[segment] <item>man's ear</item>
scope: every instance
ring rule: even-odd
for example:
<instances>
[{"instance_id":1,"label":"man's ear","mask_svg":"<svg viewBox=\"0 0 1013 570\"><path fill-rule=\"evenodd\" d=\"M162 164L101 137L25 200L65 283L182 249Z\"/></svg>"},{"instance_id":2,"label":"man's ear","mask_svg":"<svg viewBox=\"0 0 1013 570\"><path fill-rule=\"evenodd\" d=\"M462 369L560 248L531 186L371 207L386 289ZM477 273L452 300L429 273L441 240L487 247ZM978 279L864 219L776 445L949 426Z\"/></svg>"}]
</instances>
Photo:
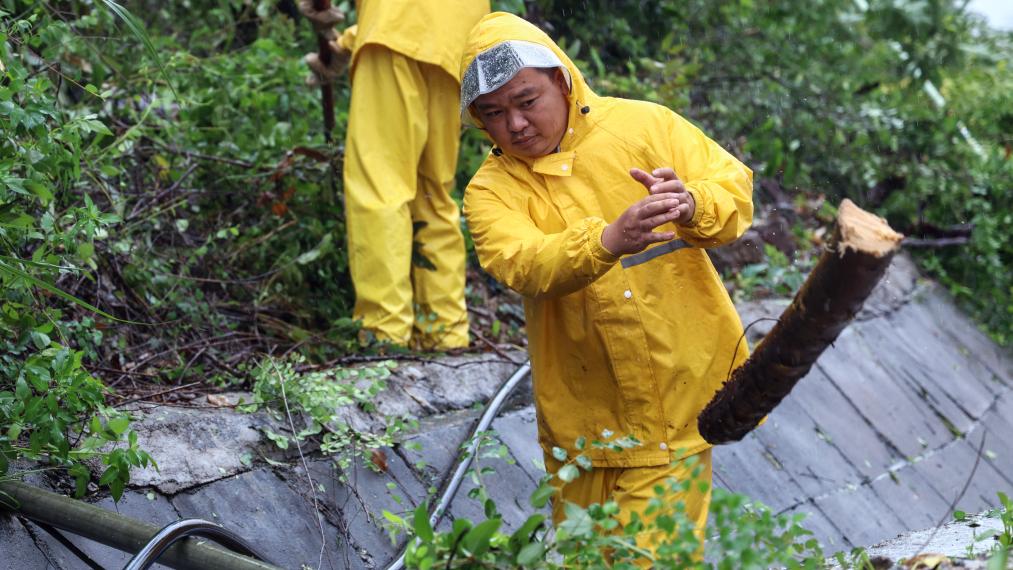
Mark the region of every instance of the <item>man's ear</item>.
<instances>
[{"instance_id":1,"label":"man's ear","mask_svg":"<svg viewBox=\"0 0 1013 570\"><path fill-rule=\"evenodd\" d=\"M570 87L566 79L566 77L561 67L556 67L555 70L554 79L563 94L567 96L571 93Z\"/></svg>"}]
</instances>

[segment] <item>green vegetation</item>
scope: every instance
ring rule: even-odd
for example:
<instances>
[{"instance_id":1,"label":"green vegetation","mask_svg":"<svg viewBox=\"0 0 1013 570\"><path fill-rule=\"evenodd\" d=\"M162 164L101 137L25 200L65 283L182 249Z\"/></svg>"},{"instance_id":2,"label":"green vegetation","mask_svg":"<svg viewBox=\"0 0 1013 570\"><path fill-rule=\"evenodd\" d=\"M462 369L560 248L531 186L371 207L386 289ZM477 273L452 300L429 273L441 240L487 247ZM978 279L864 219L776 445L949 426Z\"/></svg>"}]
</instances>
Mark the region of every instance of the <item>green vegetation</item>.
<instances>
[{"instance_id":1,"label":"green vegetation","mask_svg":"<svg viewBox=\"0 0 1013 570\"><path fill-rule=\"evenodd\" d=\"M341 470L342 476L349 471L356 457L370 457L373 451L394 445L396 437L415 424L413 420L397 417L388 418L386 428L379 434L357 431L349 424L354 411L375 412L373 401L378 393L386 388L386 381L396 364L392 361L381 361L372 365L352 368L333 368L322 370L296 371L303 359L296 357L286 360L267 358L253 371L253 402L239 407L243 411L250 412L265 409L284 425L279 434L267 428L265 435L283 451L310 439L321 453L333 456L335 463ZM380 467L373 462L367 462L368 466L375 469Z\"/></svg>"},{"instance_id":2,"label":"green vegetation","mask_svg":"<svg viewBox=\"0 0 1013 570\"><path fill-rule=\"evenodd\" d=\"M499 532L502 522L493 499L481 497L488 519L479 522L456 517L449 531L437 532L432 528L425 503L416 509L409 521L385 512L386 516L411 532L415 539L409 545L405 560L407 568L600 568L635 569L648 562L653 568L694 568L743 569L779 567L796 569L825 568L825 558L819 544L801 524L804 515L775 515L765 505L750 502L745 496L714 488L707 532L708 558L720 561L707 567L698 559L703 546L680 496L693 488L706 489L708 483L699 480L702 468L694 456L684 461L691 478L681 481L671 480L654 488L655 496L643 513L634 513L628 522L620 521L617 503L592 504L585 509L569 502L565 507L565 519L550 533L551 522L542 512L532 515L510 534ZM556 448L554 456L565 463L556 476L546 476L530 497L531 508L542 511L556 491L554 485L566 485L593 468L583 453L569 459L564 450ZM579 440L575 448L606 448L618 453L639 443L631 439L621 438L604 442ZM659 537L659 547L653 553L637 542L637 536L647 533Z\"/></svg>"}]
</instances>

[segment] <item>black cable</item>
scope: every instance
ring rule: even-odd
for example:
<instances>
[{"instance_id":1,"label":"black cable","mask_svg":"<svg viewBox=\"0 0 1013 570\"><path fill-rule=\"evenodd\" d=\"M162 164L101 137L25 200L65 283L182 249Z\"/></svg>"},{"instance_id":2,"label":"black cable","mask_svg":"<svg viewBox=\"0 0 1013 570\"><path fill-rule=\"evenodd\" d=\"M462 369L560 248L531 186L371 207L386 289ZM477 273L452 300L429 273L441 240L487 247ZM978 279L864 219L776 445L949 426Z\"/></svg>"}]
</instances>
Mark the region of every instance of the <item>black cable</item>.
<instances>
[{"instance_id":1,"label":"black cable","mask_svg":"<svg viewBox=\"0 0 1013 570\"><path fill-rule=\"evenodd\" d=\"M93 570L107 570L97 563L76 545L54 527L39 521L32 522L49 534L68 550Z\"/></svg>"}]
</instances>

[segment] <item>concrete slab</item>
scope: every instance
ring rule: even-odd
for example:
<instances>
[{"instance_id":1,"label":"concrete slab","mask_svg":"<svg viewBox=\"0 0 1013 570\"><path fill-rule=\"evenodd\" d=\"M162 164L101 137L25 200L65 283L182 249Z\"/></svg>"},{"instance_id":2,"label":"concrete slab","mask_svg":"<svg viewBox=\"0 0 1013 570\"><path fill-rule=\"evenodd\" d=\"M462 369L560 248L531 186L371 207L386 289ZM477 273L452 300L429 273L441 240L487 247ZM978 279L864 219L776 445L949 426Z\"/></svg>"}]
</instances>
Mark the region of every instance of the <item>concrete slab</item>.
<instances>
[{"instance_id":1,"label":"concrete slab","mask_svg":"<svg viewBox=\"0 0 1013 570\"><path fill-rule=\"evenodd\" d=\"M508 451L502 456L495 446L491 446L488 453L480 453L471 467L471 472L463 484L450 510L450 514L456 518L465 517L475 522L487 519L483 504L478 500L480 496L476 494L480 481L489 497L494 501L503 520L502 530L515 530L531 515L535 513L528 500L537 486L537 480L533 478L518 464L516 459Z\"/></svg>"},{"instance_id":2,"label":"concrete slab","mask_svg":"<svg viewBox=\"0 0 1013 570\"><path fill-rule=\"evenodd\" d=\"M426 486L439 486L452 467L462 446L468 437L478 415L475 411L461 411L422 422L419 431L405 439L399 448Z\"/></svg>"},{"instance_id":3,"label":"concrete slab","mask_svg":"<svg viewBox=\"0 0 1013 570\"><path fill-rule=\"evenodd\" d=\"M905 457L918 455L926 448L935 448L945 444L953 439L953 434L930 412L926 414L926 407L921 399L899 383L896 379L879 365L877 351L864 342L859 342L860 337L852 327L844 331L832 350L825 351L816 366L831 379L843 397L849 401L854 408L859 410L867 425L873 425L884 438L892 453Z\"/></svg>"},{"instance_id":4,"label":"concrete slab","mask_svg":"<svg viewBox=\"0 0 1013 570\"><path fill-rule=\"evenodd\" d=\"M441 358L437 360L406 363L400 365L388 382L389 389L378 398L377 409L381 414L423 416L468 408L477 402L483 402L526 360L526 355L518 350L507 354L510 361L494 354L457 356Z\"/></svg>"},{"instance_id":5,"label":"concrete slab","mask_svg":"<svg viewBox=\"0 0 1013 570\"><path fill-rule=\"evenodd\" d=\"M494 421L492 426L500 438L510 449L518 464L533 480L538 481L545 474L543 454L537 440L537 427L534 408L528 407L507 414Z\"/></svg>"},{"instance_id":6,"label":"concrete slab","mask_svg":"<svg viewBox=\"0 0 1013 570\"><path fill-rule=\"evenodd\" d=\"M58 558L38 547L29 532L18 519L6 513L0 512L0 564L11 570L69 570L73 567L64 565Z\"/></svg>"},{"instance_id":7,"label":"concrete slab","mask_svg":"<svg viewBox=\"0 0 1013 570\"><path fill-rule=\"evenodd\" d=\"M920 398L932 411L949 431L951 426L963 432L992 405L995 393L987 384L979 380L978 375L988 374L978 366L972 370L938 327L929 326L923 319L924 314L910 307L906 307L885 318L885 322L859 327L859 333L870 347L875 347L877 363L896 380L903 381L906 388Z\"/></svg>"},{"instance_id":8,"label":"concrete slab","mask_svg":"<svg viewBox=\"0 0 1013 570\"><path fill-rule=\"evenodd\" d=\"M817 436L836 449L866 478L873 478L883 473L903 458L892 451L892 446L885 444L885 438L848 399L844 397L833 381L818 368L814 368L793 390L790 396L812 419Z\"/></svg>"},{"instance_id":9,"label":"concrete slab","mask_svg":"<svg viewBox=\"0 0 1013 570\"><path fill-rule=\"evenodd\" d=\"M884 502L875 489L866 485L859 485L854 487L814 499L816 505L841 533L843 542L855 545L871 544L895 536L905 528L904 523Z\"/></svg>"},{"instance_id":10,"label":"concrete slab","mask_svg":"<svg viewBox=\"0 0 1013 570\"><path fill-rule=\"evenodd\" d=\"M159 469L153 467L131 471L131 485L137 487L155 486L162 493L171 495L186 489L250 470L243 460L244 454L255 457L261 440L260 425L267 425L268 420L264 414L241 414L227 408L192 410L180 408L159 407L135 411L136 421L131 425L138 434L138 444L142 449L151 450Z\"/></svg>"},{"instance_id":11,"label":"concrete slab","mask_svg":"<svg viewBox=\"0 0 1013 570\"><path fill-rule=\"evenodd\" d=\"M303 565L330 570L361 567L358 555L339 539L338 530L313 511L313 505L293 491L270 470L262 468L207 485L198 489L175 496L171 503L184 518L201 518L219 523L256 544L265 554L282 567L298 569Z\"/></svg>"},{"instance_id":12,"label":"concrete slab","mask_svg":"<svg viewBox=\"0 0 1013 570\"><path fill-rule=\"evenodd\" d=\"M737 443L713 448L714 473L730 491L744 494L769 506L776 511L789 509L805 501L807 496L785 470L784 466L768 451L754 431Z\"/></svg>"},{"instance_id":13,"label":"concrete slab","mask_svg":"<svg viewBox=\"0 0 1013 570\"><path fill-rule=\"evenodd\" d=\"M931 284L923 295L916 296L912 301L912 306L923 311L932 318L934 323L943 323L942 329L952 340L953 347L963 355L984 365L989 371L995 381L1008 387L1013 376L1013 358L1010 358L1010 351L994 343L978 328L974 322L961 312L950 296L939 285Z\"/></svg>"},{"instance_id":14,"label":"concrete slab","mask_svg":"<svg viewBox=\"0 0 1013 570\"><path fill-rule=\"evenodd\" d=\"M815 497L860 481L863 475L833 444L826 435L821 432L804 407L795 398L788 396L772 413L765 424L756 430L757 437L778 463L783 466L785 475L792 478L807 496ZM853 423L862 423L857 411L844 408L837 413L849 415Z\"/></svg>"},{"instance_id":15,"label":"concrete slab","mask_svg":"<svg viewBox=\"0 0 1013 570\"><path fill-rule=\"evenodd\" d=\"M891 509L904 524L903 528L908 529L926 528L937 524L941 517L946 516L949 504L920 472L908 467L896 470L891 476L882 477L872 481L870 485L883 504Z\"/></svg>"},{"instance_id":16,"label":"concrete slab","mask_svg":"<svg viewBox=\"0 0 1013 570\"><path fill-rule=\"evenodd\" d=\"M914 464L912 468L928 480L948 504L956 500L955 509L971 513L982 511L995 506L998 501L995 492L1011 488L1009 483L1000 471L995 468L990 462L982 459L972 477L971 473L977 456L978 439L974 439L974 445L963 440L956 441L952 444L938 450L930 456ZM965 484L967 488L962 497L957 500ZM1007 471L1011 463L1006 463Z\"/></svg>"},{"instance_id":17,"label":"concrete slab","mask_svg":"<svg viewBox=\"0 0 1013 570\"><path fill-rule=\"evenodd\" d=\"M393 558L394 547L374 514L368 510L365 501L353 491L352 487L340 482L340 472L331 460L316 460L311 462L310 471L319 491L318 498L320 508L331 525L338 529L339 539L350 545L350 549L356 552L365 567L372 567L386 562ZM366 561L370 566L365 566Z\"/></svg>"}]
</instances>

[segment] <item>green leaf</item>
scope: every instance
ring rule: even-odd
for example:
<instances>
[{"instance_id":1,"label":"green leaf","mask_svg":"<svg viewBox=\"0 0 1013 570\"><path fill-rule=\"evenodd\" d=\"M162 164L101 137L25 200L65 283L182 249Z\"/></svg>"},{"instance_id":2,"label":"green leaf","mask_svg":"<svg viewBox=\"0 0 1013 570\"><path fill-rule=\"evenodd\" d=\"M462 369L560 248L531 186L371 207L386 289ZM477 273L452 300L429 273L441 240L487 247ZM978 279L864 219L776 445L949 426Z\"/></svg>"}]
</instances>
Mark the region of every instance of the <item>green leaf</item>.
<instances>
[{"instance_id":1,"label":"green leaf","mask_svg":"<svg viewBox=\"0 0 1013 570\"><path fill-rule=\"evenodd\" d=\"M515 551L523 545L529 542L534 532L543 525L546 517L541 514L531 515L510 537L510 543Z\"/></svg>"},{"instance_id":2,"label":"green leaf","mask_svg":"<svg viewBox=\"0 0 1013 570\"><path fill-rule=\"evenodd\" d=\"M577 468L572 464L568 464L560 468L556 475L563 481L568 483L574 480L579 476L579 472Z\"/></svg>"},{"instance_id":3,"label":"green leaf","mask_svg":"<svg viewBox=\"0 0 1013 570\"><path fill-rule=\"evenodd\" d=\"M566 450L559 447L552 447L552 456L558 461L566 461L568 455L567 454Z\"/></svg>"},{"instance_id":4,"label":"green leaf","mask_svg":"<svg viewBox=\"0 0 1013 570\"><path fill-rule=\"evenodd\" d=\"M535 564L543 559L545 554L545 546L539 542L532 542L523 547L515 560L519 565L524 566L534 565Z\"/></svg>"},{"instance_id":5,"label":"green leaf","mask_svg":"<svg viewBox=\"0 0 1013 570\"><path fill-rule=\"evenodd\" d=\"M479 556L491 547L491 539L502 523L502 519L494 518L482 522L475 526L466 534L462 540L462 547L473 556Z\"/></svg>"},{"instance_id":6,"label":"green leaf","mask_svg":"<svg viewBox=\"0 0 1013 570\"><path fill-rule=\"evenodd\" d=\"M126 415L122 415L108 420L107 427L119 438L126 430L129 426L130 422L130 418Z\"/></svg>"},{"instance_id":7,"label":"green leaf","mask_svg":"<svg viewBox=\"0 0 1013 570\"><path fill-rule=\"evenodd\" d=\"M541 482L539 486L532 494L530 500L531 505L536 508L541 508L545 506L550 498L556 493L556 488L553 486L547 480Z\"/></svg>"},{"instance_id":8,"label":"green leaf","mask_svg":"<svg viewBox=\"0 0 1013 570\"><path fill-rule=\"evenodd\" d=\"M432 542L434 537L434 533L429 520L428 505L424 503L415 508L413 528L416 536L425 542Z\"/></svg>"},{"instance_id":9,"label":"green leaf","mask_svg":"<svg viewBox=\"0 0 1013 570\"><path fill-rule=\"evenodd\" d=\"M148 53L155 62L174 96L179 97L166 71L158 52L145 31L141 23L127 10L113 0L101 0L102 3L124 22L132 34L141 41Z\"/></svg>"}]
</instances>

